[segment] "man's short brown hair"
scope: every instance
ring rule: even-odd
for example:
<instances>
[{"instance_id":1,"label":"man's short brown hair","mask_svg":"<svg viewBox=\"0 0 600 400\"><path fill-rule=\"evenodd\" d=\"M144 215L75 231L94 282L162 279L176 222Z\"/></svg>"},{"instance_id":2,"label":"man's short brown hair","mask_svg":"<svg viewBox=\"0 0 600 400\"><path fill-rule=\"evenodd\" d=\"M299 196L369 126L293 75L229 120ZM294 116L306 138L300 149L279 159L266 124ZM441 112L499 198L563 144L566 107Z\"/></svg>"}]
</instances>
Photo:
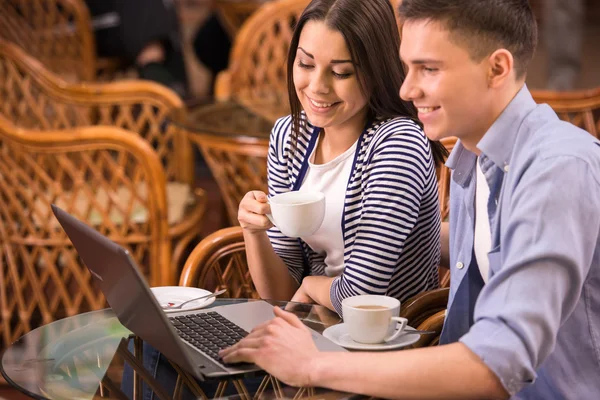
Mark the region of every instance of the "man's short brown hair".
<instances>
[{"instance_id":1,"label":"man's short brown hair","mask_svg":"<svg viewBox=\"0 0 600 400\"><path fill-rule=\"evenodd\" d=\"M514 66L518 79L525 76L530 62L533 57L537 43L537 24L528 0L403 0L399 8L399 17L403 23L420 20L430 21L439 23L450 32L450 39L457 44L467 48L472 58L476 61L480 61L498 49L503 48L511 52L515 61Z\"/></svg>"}]
</instances>

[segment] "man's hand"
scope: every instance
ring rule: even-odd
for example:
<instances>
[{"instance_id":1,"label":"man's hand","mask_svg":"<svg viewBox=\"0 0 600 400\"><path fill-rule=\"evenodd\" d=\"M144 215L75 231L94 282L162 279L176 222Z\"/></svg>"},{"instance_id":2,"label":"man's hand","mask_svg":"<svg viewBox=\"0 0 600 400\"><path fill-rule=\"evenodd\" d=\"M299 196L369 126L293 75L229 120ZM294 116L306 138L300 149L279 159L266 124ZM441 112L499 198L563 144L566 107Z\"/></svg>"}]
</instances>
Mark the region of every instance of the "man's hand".
<instances>
[{"instance_id":1,"label":"man's hand","mask_svg":"<svg viewBox=\"0 0 600 400\"><path fill-rule=\"evenodd\" d=\"M275 318L257 327L245 338L233 346L221 351L220 355L225 363L247 362L254 363L269 373L285 383L294 386L311 386L311 363L319 353L314 343L309 330L295 315L274 307Z\"/></svg>"}]
</instances>

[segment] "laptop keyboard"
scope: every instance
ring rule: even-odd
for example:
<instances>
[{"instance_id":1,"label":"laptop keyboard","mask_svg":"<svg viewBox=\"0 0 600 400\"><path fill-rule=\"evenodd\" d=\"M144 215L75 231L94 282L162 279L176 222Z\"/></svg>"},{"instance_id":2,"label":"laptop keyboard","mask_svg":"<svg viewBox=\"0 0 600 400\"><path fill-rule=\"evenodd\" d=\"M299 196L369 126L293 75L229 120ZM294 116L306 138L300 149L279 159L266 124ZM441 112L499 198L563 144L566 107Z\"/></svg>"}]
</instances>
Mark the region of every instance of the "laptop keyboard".
<instances>
[{"instance_id":1,"label":"laptop keyboard","mask_svg":"<svg viewBox=\"0 0 600 400\"><path fill-rule=\"evenodd\" d=\"M224 365L218 355L219 351L236 343L249 333L216 312L209 312L173 317L169 318L181 338L185 340L222 365Z\"/></svg>"}]
</instances>

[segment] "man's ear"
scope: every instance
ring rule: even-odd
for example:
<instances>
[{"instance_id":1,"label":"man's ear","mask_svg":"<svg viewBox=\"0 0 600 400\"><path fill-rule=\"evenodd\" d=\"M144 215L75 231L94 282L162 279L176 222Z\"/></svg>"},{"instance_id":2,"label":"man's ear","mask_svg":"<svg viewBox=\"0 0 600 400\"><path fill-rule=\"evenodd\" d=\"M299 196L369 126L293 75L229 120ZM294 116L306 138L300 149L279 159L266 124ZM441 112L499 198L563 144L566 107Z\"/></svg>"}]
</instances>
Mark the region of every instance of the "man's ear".
<instances>
[{"instance_id":1,"label":"man's ear","mask_svg":"<svg viewBox=\"0 0 600 400\"><path fill-rule=\"evenodd\" d=\"M514 78L514 59L512 53L505 49L498 49L491 54L488 58L488 86L491 88L496 88L504 84L506 80L512 77Z\"/></svg>"}]
</instances>

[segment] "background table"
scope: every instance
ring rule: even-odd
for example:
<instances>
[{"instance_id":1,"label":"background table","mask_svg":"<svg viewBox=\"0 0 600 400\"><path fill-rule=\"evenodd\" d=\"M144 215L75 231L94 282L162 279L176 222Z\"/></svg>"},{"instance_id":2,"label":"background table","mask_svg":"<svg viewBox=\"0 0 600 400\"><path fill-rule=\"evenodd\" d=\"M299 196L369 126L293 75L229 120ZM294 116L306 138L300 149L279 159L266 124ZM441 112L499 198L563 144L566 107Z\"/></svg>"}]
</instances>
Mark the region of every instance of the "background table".
<instances>
[{"instance_id":1,"label":"background table","mask_svg":"<svg viewBox=\"0 0 600 400\"><path fill-rule=\"evenodd\" d=\"M137 338L133 355L126 346L132 333L122 326L111 309L105 309L59 320L29 332L5 350L1 362L1 372L9 383L30 396L43 399L82 399L105 398L123 399L127 397L120 390L124 360L128 362L136 372L138 397L141 380L154 387L157 398L177 398L184 385L194 392L195 379L174 365L179 374L178 383L173 393L167 393L142 367L141 340ZM264 399L273 398L300 398L326 394L327 399L346 398L349 394L320 389L286 387L270 376L265 376L258 393L248 393L241 380L225 380L221 382L216 397L229 385L234 385L240 399L245 400L252 397ZM306 325L320 333L325 329L340 322L340 318L336 314L321 306L287 302L267 301L274 305L284 306L299 317ZM210 308L223 305L258 300L240 299L217 299Z\"/></svg>"}]
</instances>

